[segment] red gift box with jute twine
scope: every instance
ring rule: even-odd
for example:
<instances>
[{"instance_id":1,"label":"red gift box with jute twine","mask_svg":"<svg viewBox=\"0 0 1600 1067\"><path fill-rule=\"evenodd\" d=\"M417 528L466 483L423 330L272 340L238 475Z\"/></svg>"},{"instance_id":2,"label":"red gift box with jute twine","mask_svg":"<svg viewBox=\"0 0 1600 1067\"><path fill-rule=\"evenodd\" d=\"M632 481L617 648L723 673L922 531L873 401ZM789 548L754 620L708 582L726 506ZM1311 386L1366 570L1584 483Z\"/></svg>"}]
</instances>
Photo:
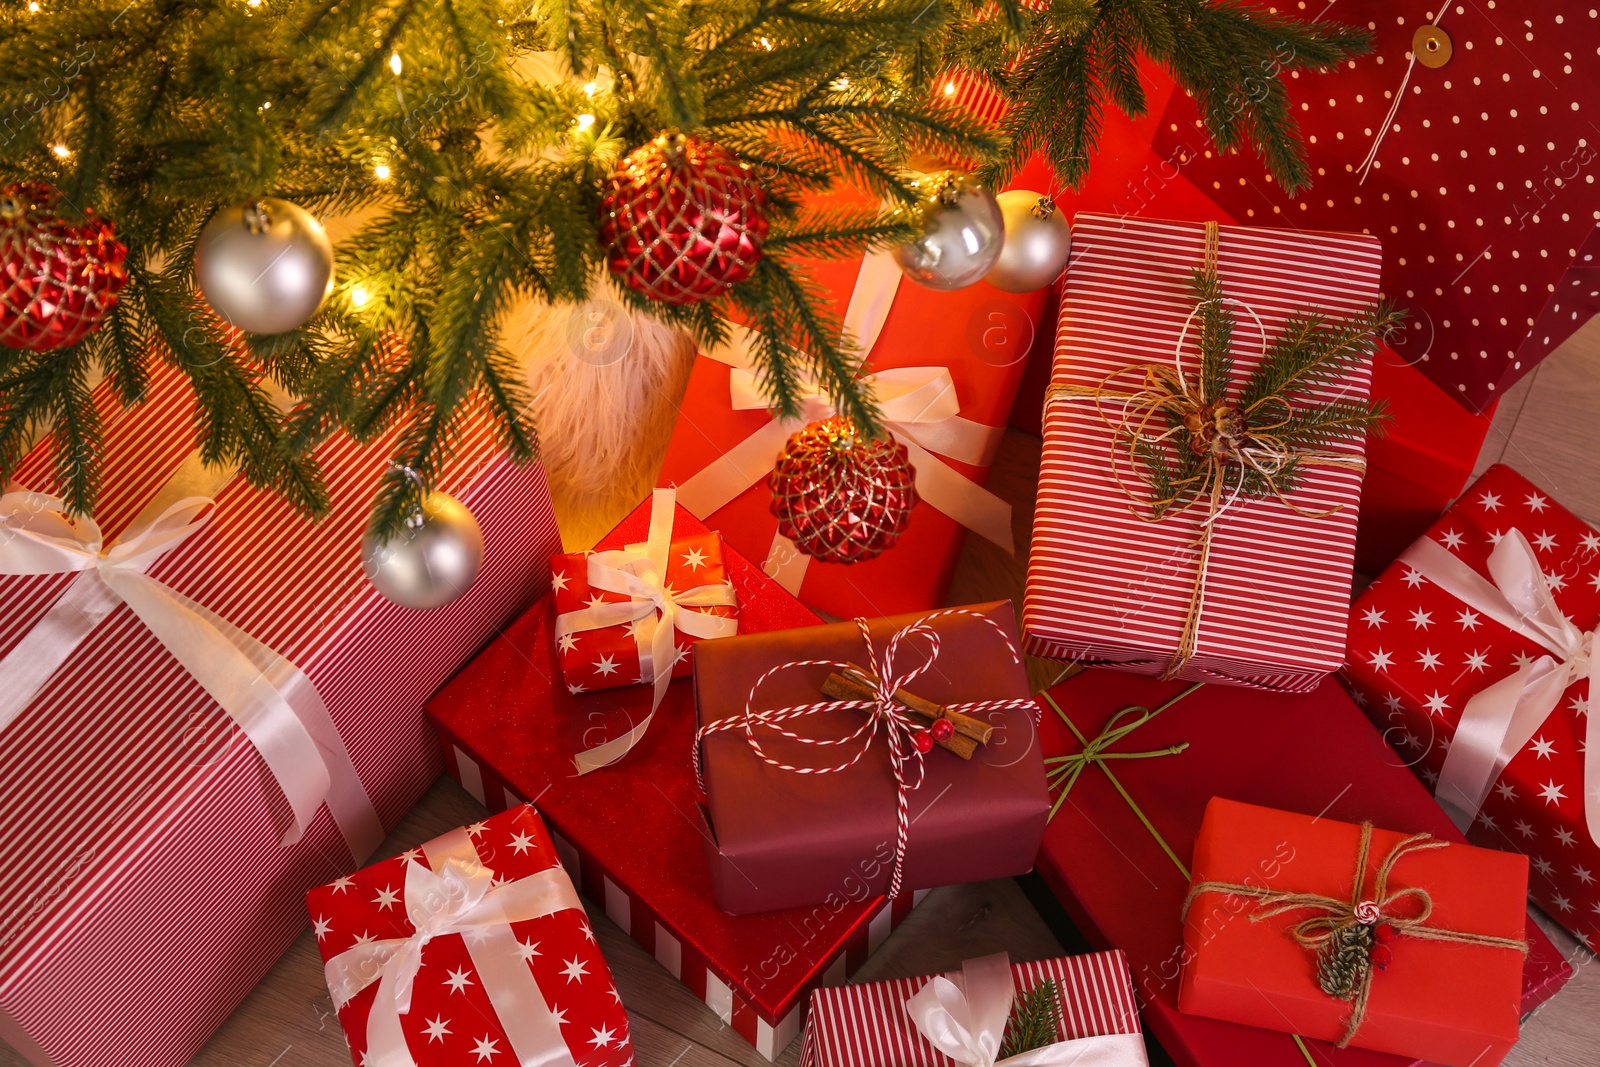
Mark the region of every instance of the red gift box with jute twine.
<instances>
[{"instance_id":1,"label":"red gift box with jute twine","mask_svg":"<svg viewBox=\"0 0 1600 1067\"><path fill-rule=\"evenodd\" d=\"M1212 797L1431 834L1442 841L1464 840L1370 722L1331 679L1303 696L1157 680L1105 670L1085 670L1047 691L1040 734L1055 805L1037 868L1091 944L1127 953L1145 1024L1180 1067L1398 1067L1416 1060L1179 1012L1179 977L1187 960L1182 913L1195 864L1196 840ZM1529 919L1522 928L1530 950L1523 969L1521 1010L1525 1013L1555 994L1573 973L1563 956Z\"/></svg>"},{"instance_id":2,"label":"red gift box with jute twine","mask_svg":"<svg viewBox=\"0 0 1600 1067\"><path fill-rule=\"evenodd\" d=\"M1189 894L1185 901L1184 964L1178 1003L1181 1011L1444 1063L1495 1067L1517 1040L1525 950L1527 861L1521 856L1410 833L1220 799L1210 801L1194 846Z\"/></svg>"}]
</instances>

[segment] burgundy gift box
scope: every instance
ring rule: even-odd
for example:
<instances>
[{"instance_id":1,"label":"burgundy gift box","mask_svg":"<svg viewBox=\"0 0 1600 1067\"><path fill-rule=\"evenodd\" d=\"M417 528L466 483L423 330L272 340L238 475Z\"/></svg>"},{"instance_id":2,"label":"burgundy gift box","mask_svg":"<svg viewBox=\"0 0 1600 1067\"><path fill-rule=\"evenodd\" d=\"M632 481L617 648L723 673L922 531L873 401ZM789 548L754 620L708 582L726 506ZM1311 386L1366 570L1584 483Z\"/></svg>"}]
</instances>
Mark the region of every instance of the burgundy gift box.
<instances>
[{"instance_id":1,"label":"burgundy gift box","mask_svg":"<svg viewBox=\"0 0 1600 1067\"><path fill-rule=\"evenodd\" d=\"M849 764L833 773L793 770L764 761L742 726L748 700L754 713L818 703L823 683L840 663L869 665L861 624L853 622L704 642L697 648L696 679L706 802L705 844L717 904L734 915L826 902L860 882L874 895L891 883L897 839L897 788L886 729L845 741L863 732L867 710L840 707L780 724L810 741L785 736L768 725L753 727L761 750L769 759L798 769ZM994 737L967 761L939 747L921 757L921 782L915 766L907 766L908 836L904 858L904 886L916 889L1019 874L1031 870L1048 805L1027 676L1017 651L1014 610L1008 600L961 610L903 615L865 622L887 677L898 678L932 658L926 670L902 687L938 705L1015 700L1029 705L972 711L995 726ZM884 656L893 636L920 619L939 636L936 648L925 630L901 638L891 655ZM725 720L736 728L709 730ZM797 661L817 662L772 670Z\"/></svg>"}]
</instances>

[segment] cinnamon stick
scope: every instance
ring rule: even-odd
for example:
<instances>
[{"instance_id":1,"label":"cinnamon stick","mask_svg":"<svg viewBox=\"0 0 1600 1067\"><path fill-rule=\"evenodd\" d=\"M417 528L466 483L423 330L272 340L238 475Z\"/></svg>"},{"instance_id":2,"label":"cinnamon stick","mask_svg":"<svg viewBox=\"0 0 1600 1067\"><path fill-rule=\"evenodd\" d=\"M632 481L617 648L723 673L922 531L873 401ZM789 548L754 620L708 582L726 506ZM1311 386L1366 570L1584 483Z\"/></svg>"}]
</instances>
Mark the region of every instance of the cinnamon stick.
<instances>
[{"instance_id":1,"label":"cinnamon stick","mask_svg":"<svg viewBox=\"0 0 1600 1067\"><path fill-rule=\"evenodd\" d=\"M992 735L992 725L979 719L954 711L901 689L895 693L895 699L924 727L942 718L949 720L955 731L949 739L935 743L963 759L971 759L979 743L986 743ZM870 673L852 665L852 670L845 674L831 674L822 687L823 694L834 699L871 700L875 695Z\"/></svg>"}]
</instances>

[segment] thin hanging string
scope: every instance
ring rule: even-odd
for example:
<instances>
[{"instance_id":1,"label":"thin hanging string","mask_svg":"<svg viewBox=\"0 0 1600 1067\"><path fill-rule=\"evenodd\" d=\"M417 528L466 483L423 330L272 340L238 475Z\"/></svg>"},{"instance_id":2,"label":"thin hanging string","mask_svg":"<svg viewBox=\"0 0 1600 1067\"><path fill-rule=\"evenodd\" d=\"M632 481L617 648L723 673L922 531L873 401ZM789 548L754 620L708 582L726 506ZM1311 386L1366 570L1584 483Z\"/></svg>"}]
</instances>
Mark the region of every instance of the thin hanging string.
<instances>
[{"instance_id":1,"label":"thin hanging string","mask_svg":"<svg viewBox=\"0 0 1600 1067\"><path fill-rule=\"evenodd\" d=\"M1395 94L1388 112L1382 124L1377 131L1372 145L1358 170L1360 177L1358 184L1363 184L1374 166L1378 152L1391 126L1403 99L1418 60L1415 47L1409 52L1410 56L1400 88ZM1443 3L1429 25L1437 27L1444 13Z\"/></svg>"}]
</instances>

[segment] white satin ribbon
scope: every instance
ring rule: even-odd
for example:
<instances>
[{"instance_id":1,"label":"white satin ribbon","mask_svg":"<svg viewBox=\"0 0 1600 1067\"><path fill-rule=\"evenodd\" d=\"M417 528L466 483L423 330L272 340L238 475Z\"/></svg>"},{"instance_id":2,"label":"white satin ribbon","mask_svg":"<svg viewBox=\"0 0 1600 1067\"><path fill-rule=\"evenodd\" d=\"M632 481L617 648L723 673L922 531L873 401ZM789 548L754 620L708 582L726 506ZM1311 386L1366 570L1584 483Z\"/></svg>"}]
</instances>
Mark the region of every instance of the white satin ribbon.
<instances>
[{"instance_id":1,"label":"white satin ribbon","mask_svg":"<svg viewBox=\"0 0 1600 1067\"><path fill-rule=\"evenodd\" d=\"M654 490L648 541L621 549L592 553L588 558L587 578L589 587L628 596L628 601L602 603L557 616L554 636L559 639L571 633L617 626L630 626L636 639L642 681L650 680L654 688L651 713L624 735L578 754L574 760L580 776L621 759L646 733L670 683L676 659L676 632L680 632L700 640L731 636L737 632L737 620L695 610L703 607L736 605L736 599L730 583L697 586L680 593L665 582L676 498L673 488Z\"/></svg>"},{"instance_id":2,"label":"white satin ribbon","mask_svg":"<svg viewBox=\"0 0 1600 1067\"><path fill-rule=\"evenodd\" d=\"M1565 690L1579 679L1589 679L1582 714L1586 715L1583 789L1586 820L1591 837L1600 845L1600 720L1594 699L1600 695L1600 657L1596 652L1599 630L1583 631L1559 610L1532 548L1521 531L1514 528L1502 536L1487 560L1492 584L1436 541L1425 538L1414 543L1399 559L1470 608L1539 645L1548 653L1521 665L1514 672L1473 695L1466 704L1439 776L1435 797L1463 830L1473 823L1498 776L1557 707Z\"/></svg>"},{"instance_id":3,"label":"white satin ribbon","mask_svg":"<svg viewBox=\"0 0 1600 1067\"><path fill-rule=\"evenodd\" d=\"M1011 1011L1015 992L1009 957L1002 953L965 962L960 984L942 976L933 978L906 1002L906 1009L919 1033L942 1054L967 1067L1146 1067L1147 1059L1141 1034L1112 1034L1065 1040L1003 1059L998 1058L1004 1030Z\"/></svg>"},{"instance_id":4,"label":"white satin ribbon","mask_svg":"<svg viewBox=\"0 0 1600 1067\"><path fill-rule=\"evenodd\" d=\"M915 470L917 491L930 505L1009 552L1013 551L1010 505L948 466L940 457L980 466L990 462L1004 431L961 417L953 379L946 367L924 366L888 369L861 377L862 388L877 401L886 428L906 449ZM800 419L770 421L678 487L681 503L697 517L706 518L768 475L787 438L806 424L837 413L816 379L802 375L797 385L804 404ZM869 353L876 344L903 275L889 253L871 253L864 258L845 316L845 331ZM727 344L704 354L733 368L730 378L731 407L735 410L767 409L768 404L754 370L755 333L734 324ZM764 569L792 593L798 593L809 560L786 538L776 535Z\"/></svg>"},{"instance_id":5,"label":"white satin ribbon","mask_svg":"<svg viewBox=\"0 0 1600 1067\"><path fill-rule=\"evenodd\" d=\"M520 1067L573 1067L574 1059L509 925L583 907L566 873L560 866L496 886L494 872L485 867L465 830L456 830L424 846L428 866L412 859L405 866L404 904L414 933L409 937L359 943L325 963L325 979L336 1009L340 1009L367 987L380 982L367 1019L366 1067L416 1067L408 1049L400 1017L410 1012L414 983L426 944L434 938L459 933Z\"/></svg>"},{"instance_id":6,"label":"white satin ribbon","mask_svg":"<svg viewBox=\"0 0 1600 1067\"><path fill-rule=\"evenodd\" d=\"M78 574L62 595L0 663L0 731L14 721L85 638L119 605L124 604L243 731L283 790L293 815L281 841L286 847L298 841L325 800L357 863L380 844L385 832L319 693L298 667L244 631L145 573L157 560L205 526L214 503L210 496L180 496L162 505L173 494L165 489L115 543L108 546L92 518L68 519L65 503L57 496L14 490L0 497L0 575ZM196 484L199 460L192 456L173 478L174 485ZM225 482L226 471L198 476Z\"/></svg>"}]
</instances>

